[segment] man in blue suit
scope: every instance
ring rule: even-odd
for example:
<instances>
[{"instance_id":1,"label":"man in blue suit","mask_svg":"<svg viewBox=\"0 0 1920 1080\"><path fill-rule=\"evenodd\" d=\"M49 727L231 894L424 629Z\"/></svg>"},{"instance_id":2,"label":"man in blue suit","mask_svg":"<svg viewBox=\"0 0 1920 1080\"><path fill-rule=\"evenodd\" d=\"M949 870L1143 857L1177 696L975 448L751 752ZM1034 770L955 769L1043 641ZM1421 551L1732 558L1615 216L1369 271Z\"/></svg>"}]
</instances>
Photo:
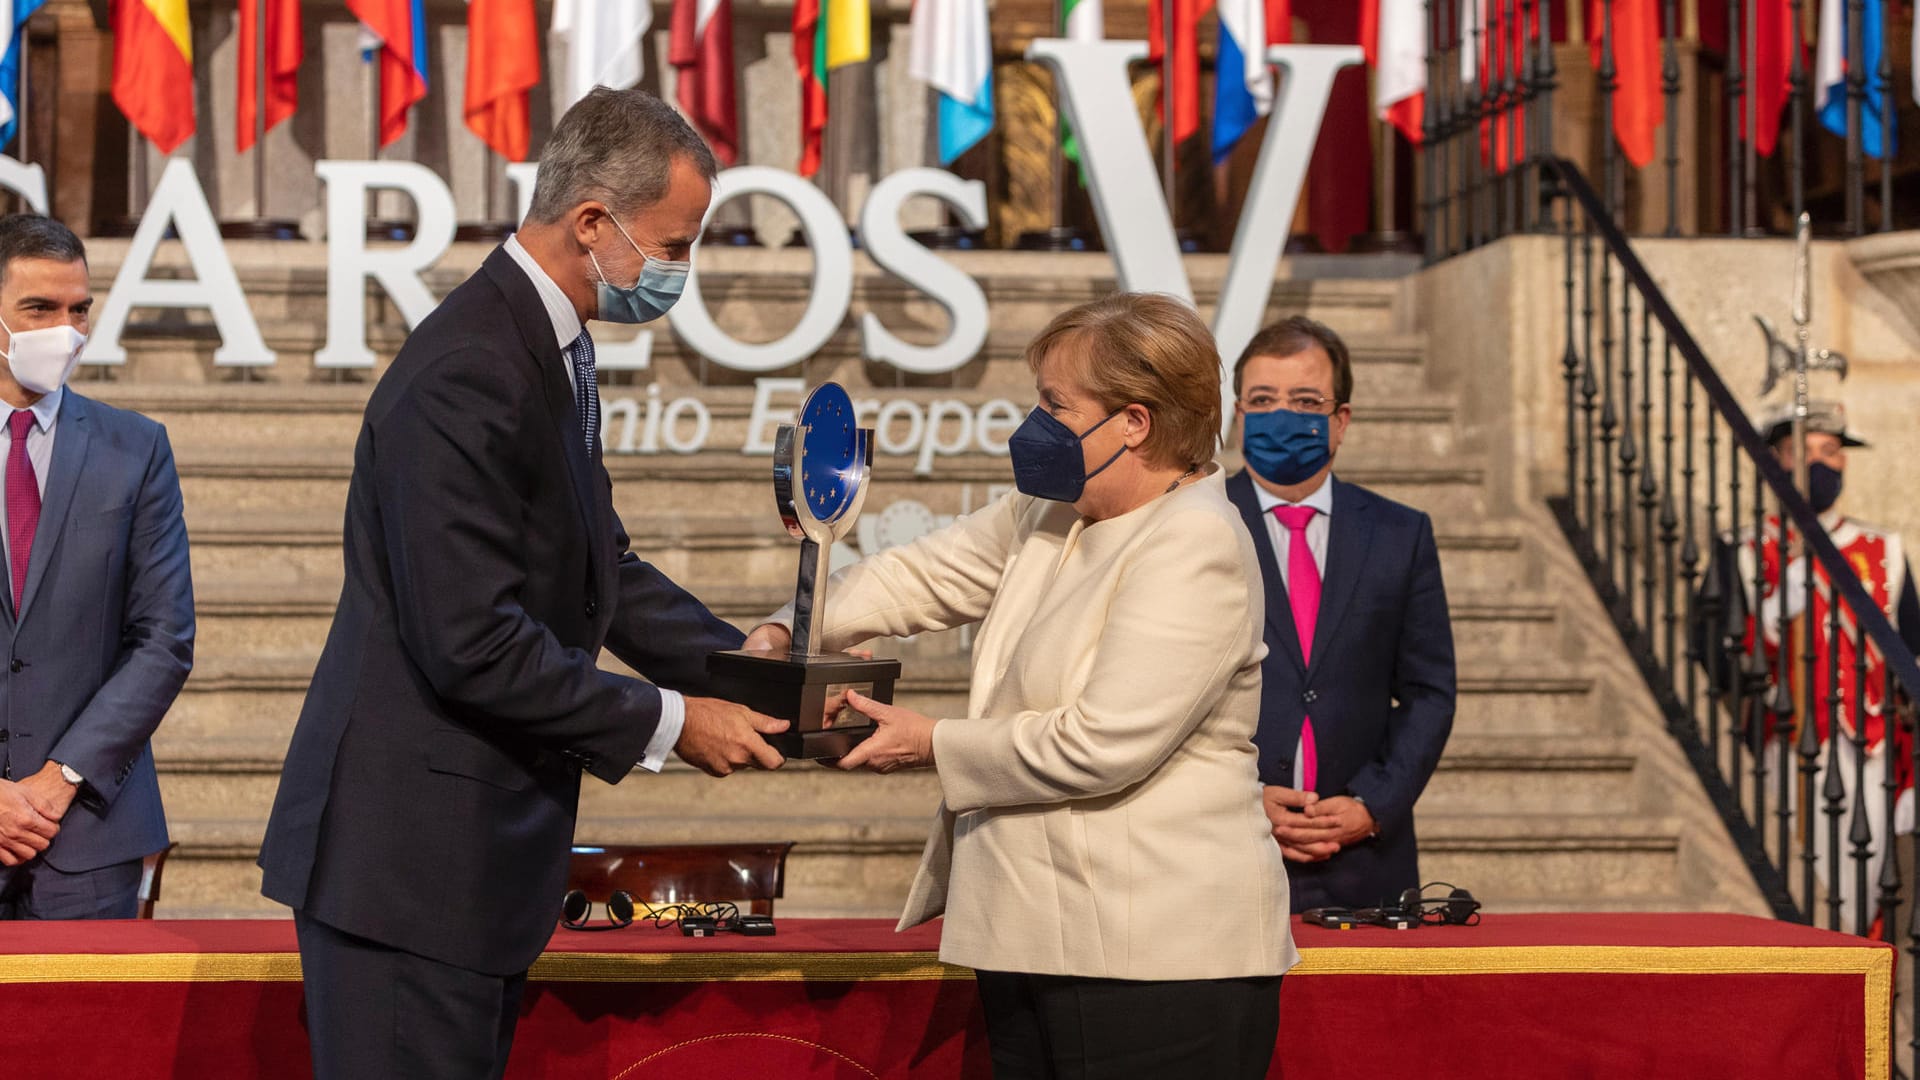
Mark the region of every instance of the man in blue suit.
<instances>
[{"instance_id":1,"label":"man in blue suit","mask_svg":"<svg viewBox=\"0 0 1920 1080\"><path fill-rule=\"evenodd\" d=\"M1346 346L1330 328L1298 315L1257 333L1237 362L1234 381L1247 467L1226 484L1255 541L1266 592L1266 642L1261 719L1256 738L1267 813L1289 866L1294 911L1323 906L1376 906L1420 884L1413 810L1445 747L1455 706L1455 672L1451 628L1431 521L1428 515L1333 477L1333 460L1351 420L1352 373Z\"/></svg>"},{"instance_id":2,"label":"man in blue suit","mask_svg":"<svg viewBox=\"0 0 1920 1080\"><path fill-rule=\"evenodd\" d=\"M0 341L7 345L0 375L0 498L6 586L0 599L7 653L0 661L0 919L133 918L143 857L167 846L168 837L149 739L182 686L191 667L195 622L181 494L166 431L154 421L89 400L65 385L85 338L92 298L84 247L70 229L48 217L18 214L0 217Z\"/></svg>"}]
</instances>

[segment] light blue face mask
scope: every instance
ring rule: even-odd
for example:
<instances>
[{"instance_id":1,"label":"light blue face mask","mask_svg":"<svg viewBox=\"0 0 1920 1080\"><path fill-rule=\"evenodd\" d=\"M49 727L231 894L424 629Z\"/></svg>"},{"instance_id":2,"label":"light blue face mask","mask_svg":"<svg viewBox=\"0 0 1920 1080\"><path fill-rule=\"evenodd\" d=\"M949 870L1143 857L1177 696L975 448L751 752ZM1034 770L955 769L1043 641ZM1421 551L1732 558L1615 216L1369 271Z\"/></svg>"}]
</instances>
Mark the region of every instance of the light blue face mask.
<instances>
[{"instance_id":1,"label":"light blue face mask","mask_svg":"<svg viewBox=\"0 0 1920 1080\"><path fill-rule=\"evenodd\" d=\"M607 322L637 324L651 322L665 315L683 293L691 268L690 261L657 260L643 252L615 218L608 218L643 258L643 269L632 287L620 288L610 283L590 249L588 253L599 279L597 286L598 319Z\"/></svg>"}]
</instances>

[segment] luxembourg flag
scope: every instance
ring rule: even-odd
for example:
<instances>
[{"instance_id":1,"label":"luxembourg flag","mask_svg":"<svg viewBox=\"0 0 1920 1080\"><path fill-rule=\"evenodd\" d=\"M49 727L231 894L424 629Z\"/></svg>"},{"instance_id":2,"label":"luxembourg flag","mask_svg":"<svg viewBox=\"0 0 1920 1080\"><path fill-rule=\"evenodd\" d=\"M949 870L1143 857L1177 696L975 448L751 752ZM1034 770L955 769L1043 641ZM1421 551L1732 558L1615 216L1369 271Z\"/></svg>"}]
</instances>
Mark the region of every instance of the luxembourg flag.
<instances>
[{"instance_id":1,"label":"luxembourg flag","mask_svg":"<svg viewBox=\"0 0 1920 1080\"><path fill-rule=\"evenodd\" d=\"M1266 0L1217 0L1219 22L1212 143L1212 155L1215 165L1224 162L1252 124L1271 110L1274 91L1273 77L1264 55L1268 37Z\"/></svg>"},{"instance_id":2,"label":"luxembourg flag","mask_svg":"<svg viewBox=\"0 0 1920 1080\"><path fill-rule=\"evenodd\" d=\"M1392 124L1415 144L1421 140L1426 73L1424 0L1363 0L1360 17L1360 40L1374 76L1374 104L1380 116ZM1470 47L1463 49L1463 66L1466 62Z\"/></svg>"},{"instance_id":3,"label":"luxembourg flag","mask_svg":"<svg viewBox=\"0 0 1920 1080\"><path fill-rule=\"evenodd\" d=\"M989 133L994 123L991 46L986 0L916 0L911 17L910 74L939 91L937 124L940 163L948 165Z\"/></svg>"}]
</instances>

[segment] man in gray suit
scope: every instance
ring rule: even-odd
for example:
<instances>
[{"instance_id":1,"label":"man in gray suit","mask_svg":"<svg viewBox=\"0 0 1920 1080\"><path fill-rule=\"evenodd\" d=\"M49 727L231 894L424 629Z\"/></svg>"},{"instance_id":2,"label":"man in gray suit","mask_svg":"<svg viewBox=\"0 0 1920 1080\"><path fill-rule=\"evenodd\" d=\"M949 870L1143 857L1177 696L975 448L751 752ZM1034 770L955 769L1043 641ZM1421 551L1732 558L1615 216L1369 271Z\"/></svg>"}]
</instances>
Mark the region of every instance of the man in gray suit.
<instances>
[{"instance_id":1,"label":"man in gray suit","mask_svg":"<svg viewBox=\"0 0 1920 1080\"><path fill-rule=\"evenodd\" d=\"M0 599L0 797L0 919L129 918L135 916L142 858L167 846L168 838L149 738L184 683L191 666L194 614L180 487L166 433L152 420L89 400L65 385L84 342L92 299L82 241L61 223L39 215L0 216L0 345L0 503L6 586Z\"/></svg>"}]
</instances>

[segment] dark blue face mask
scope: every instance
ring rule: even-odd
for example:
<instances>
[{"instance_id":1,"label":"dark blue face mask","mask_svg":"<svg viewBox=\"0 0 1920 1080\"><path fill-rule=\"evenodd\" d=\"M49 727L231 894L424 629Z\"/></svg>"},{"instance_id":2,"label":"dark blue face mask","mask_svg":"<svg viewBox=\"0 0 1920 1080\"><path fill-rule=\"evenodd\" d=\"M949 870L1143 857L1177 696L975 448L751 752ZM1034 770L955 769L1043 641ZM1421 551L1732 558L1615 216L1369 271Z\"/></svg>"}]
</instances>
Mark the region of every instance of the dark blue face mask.
<instances>
[{"instance_id":1,"label":"dark blue face mask","mask_svg":"<svg viewBox=\"0 0 1920 1080\"><path fill-rule=\"evenodd\" d=\"M1248 467L1257 475L1276 485L1288 486L1304 482L1322 469L1332 458L1330 440L1331 416L1277 409L1269 412L1247 412L1243 419L1243 454Z\"/></svg>"},{"instance_id":2,"label":"dark blue face mask","mask_svg":"<svg viewBox=\"0 0 1920 1080\"><path fill-rule=\"evenodd\" d=\"M1837 502L1843 487L1843 473L1823 463L1815 462L1808 465L1808 499L1816 513L1824 513Z\"/></svg>"},{"instance_id":3,"label":"dark blue face mask","mask_svg":"<svg viewBox=\"0 0 1920 1080\"><path fill-rule=\"evenodd\" d=\"M1086 482L1113 464L1127 449L1124 443L1105 463L1090 473L1086 471L1082 440L1125 410L1118 410L1079 435L1037 406L1009 439L1008 444L1017 490L1032 497L1067 503L1076 502L1082 495Z\"/></svg>"}]
</instances>

